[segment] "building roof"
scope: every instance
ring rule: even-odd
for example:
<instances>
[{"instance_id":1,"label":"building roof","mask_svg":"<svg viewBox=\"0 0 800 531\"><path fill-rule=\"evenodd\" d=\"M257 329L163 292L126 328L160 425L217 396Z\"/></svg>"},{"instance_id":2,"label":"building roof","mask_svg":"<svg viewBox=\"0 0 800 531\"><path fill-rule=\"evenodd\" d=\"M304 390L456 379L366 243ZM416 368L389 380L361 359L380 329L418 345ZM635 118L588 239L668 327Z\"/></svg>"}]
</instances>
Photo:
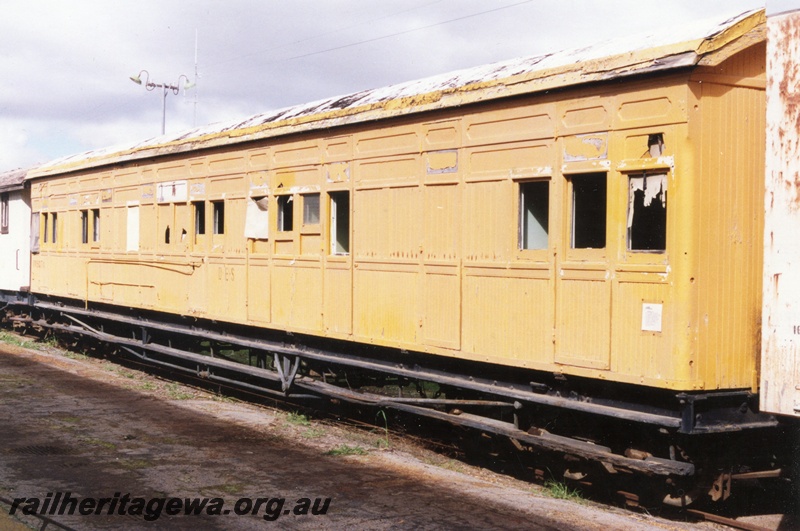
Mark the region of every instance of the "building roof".
<instances>
[{"instance_id":1,"label":"building roof","mask_svg":"<svg viewBox=\"0 0 800 531\"><path fill-rule=\"evenodd\" d=\"M0 173L0 192L23 189L27 173L27 170L17 169Z\"/></svg>"},{"instance_id":2,"label":"building roof","mask_svg":"<svg viewBox=\"0 0 800 531\"><path fill-rule=\"evenodd\" d=\"M701 65L715 66L740 50L764 39L765 16L763 10L746 12L725 21L692 21L653 35L626 37L584 48L531 57L524 57L376 89L367 90L267 112L234 122L208 125L176 134L159 136L136 143L99 149L54 160L30 171L29 178L61 173L144 158L178 153L375 120L452 107L524 94L529 94L589 83Z\"/></svg>"}]
</instances>

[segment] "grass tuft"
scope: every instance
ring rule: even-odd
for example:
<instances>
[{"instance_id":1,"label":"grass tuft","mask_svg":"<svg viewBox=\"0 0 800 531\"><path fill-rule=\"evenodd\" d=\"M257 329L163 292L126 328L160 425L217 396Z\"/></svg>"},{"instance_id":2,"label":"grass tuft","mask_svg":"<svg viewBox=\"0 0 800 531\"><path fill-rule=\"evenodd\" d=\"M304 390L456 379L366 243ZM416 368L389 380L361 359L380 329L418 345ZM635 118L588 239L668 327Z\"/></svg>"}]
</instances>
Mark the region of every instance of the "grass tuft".
<instances>
[{"instance_id":1,"label":"grass tuft","mask_svg":"<svg viewBox=\"0 0 800 531\"><path fill-rule=\"evenodd\" d=\"M556 480L548 480L544 482L544 487L549 496L553 498L572 501L583 501L583 498L581 494L577 489L573 489L564 483Z\"/></svg>"},{"instance_id":2,"label":"grass tuft","mask_svg":"<svg viewBox=\"0 0 800 531\"><path fill-rule=\"evenodd\" d=\"M363 448L359 446L351 446L344 444L342 444L326 452L326 455L338 456L361 455L365 455L369 452Z\"/></svg>"}]
</instances>

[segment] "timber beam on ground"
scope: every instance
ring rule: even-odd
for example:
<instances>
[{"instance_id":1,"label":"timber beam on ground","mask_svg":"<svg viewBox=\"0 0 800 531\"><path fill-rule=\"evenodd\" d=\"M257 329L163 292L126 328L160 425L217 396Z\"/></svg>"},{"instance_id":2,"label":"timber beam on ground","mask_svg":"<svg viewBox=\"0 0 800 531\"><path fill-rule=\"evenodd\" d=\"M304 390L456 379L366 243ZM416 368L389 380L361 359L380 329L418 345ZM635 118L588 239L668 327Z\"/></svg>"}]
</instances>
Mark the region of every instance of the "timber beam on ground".
<instances>
[{"instance_id":1,"label":"timber beam on ground","mask_svg":"<svg viewBox=\"0 0 800 531\"><path fill-rule=\"evenodd\" d=\"M469 375L456 375L418 366L407 366L401 363L372 359L356 355L310 348L304 348L282 342L251 338L234 334L214 332L205 328L188 325L180 325L126 316L94 309L81 308L43 301L38 301L35 307L65 315L80 315L136 327L206 339L252 349L290 356L298 356L306 359L423 381L433 382L441 385L464 389L520 402L574 411L656 426L669 429L678 429L681 425L681 418L676 415L654 413L551 395L524 389L518 386L498 382Z\"/></svg>"}]
</instances>

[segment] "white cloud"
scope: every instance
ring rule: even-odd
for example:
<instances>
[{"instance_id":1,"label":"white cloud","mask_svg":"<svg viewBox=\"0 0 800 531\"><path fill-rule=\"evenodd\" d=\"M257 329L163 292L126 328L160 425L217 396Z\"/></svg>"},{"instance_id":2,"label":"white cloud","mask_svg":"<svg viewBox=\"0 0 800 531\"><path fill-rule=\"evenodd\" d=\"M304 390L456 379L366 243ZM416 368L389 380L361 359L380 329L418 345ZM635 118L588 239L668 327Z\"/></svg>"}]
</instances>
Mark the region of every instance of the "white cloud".
<instances>
[{"instance_id":1,"label":"white cloud","mask_svg":"<svg viewBox=\"0 0 800 531\"><path fill-rule=\"evenodd\" d=\"M197 125L236 119L272 109L514 57L586 45L618 35L721 13L732 13L763 5L762 0L676 1L646 0L565 1L401 0L296 0L292 2L255 0L171 0L78 1L32 0L3 7L0 31L0 171L87 150L147 138L160 133L162 94L135 85L127 78L146 68L155 83L176 83L181 73L194 78L195 34L199 36L199 73L196 114ZM194 93L167 96L167 132L191 127L195 119Z\"/></svg>"}]
</instances>

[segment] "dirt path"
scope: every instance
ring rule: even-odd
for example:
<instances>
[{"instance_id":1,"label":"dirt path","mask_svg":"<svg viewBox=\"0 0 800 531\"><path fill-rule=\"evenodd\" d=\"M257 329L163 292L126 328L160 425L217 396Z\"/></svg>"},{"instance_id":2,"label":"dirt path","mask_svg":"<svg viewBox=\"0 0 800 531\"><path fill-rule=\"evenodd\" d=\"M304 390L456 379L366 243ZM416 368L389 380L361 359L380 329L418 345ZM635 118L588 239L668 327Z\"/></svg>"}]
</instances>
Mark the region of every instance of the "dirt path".
<instances>
[{"instance_id":1,"label":"dirt path","mask_svg":"<svg viewBox=\"0 0 800 531\"><path fill-rule=\"evenodd\" d=\"M56 492L79 500L109 498L98 514L53 516L57 521L77 529L259 529L270 526L286 529L586 529L604 530L698 529L587 503L576 503L544 497L534 486L463 465L441 467L443 458L430 457L422 450L410 453L399 444L381 450L383 433L371 434L315 422L251 405L223 399L99 360L66 356L0 344L0 497L20 500L16 513L33 506L32 498L55 505ZM146 521L143 514L118 514L127 493L125 513L134 511L136 504L162 498L218 498L220 514L169 515L165 505L156 521ZM307 509L303 498L322 509L326 498L331 498L325 514L293 514ZM256 499L264 498L255 515L236 515ZM4 529L9 507L0 506L0 529Z\"/></svg>"}]
</instances>

